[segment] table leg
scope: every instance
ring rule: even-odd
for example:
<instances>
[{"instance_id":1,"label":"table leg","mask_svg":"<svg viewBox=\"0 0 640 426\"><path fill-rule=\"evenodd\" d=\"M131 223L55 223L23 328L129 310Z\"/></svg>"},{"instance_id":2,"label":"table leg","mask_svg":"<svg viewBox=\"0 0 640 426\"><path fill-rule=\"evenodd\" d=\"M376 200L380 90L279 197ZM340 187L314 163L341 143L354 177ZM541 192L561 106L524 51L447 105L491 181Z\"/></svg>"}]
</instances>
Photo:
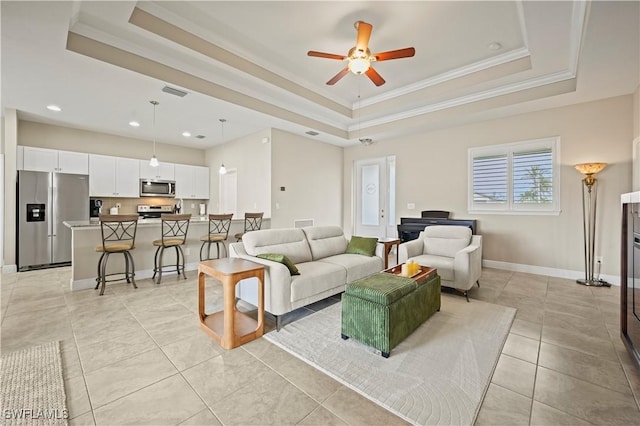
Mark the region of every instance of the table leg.
<instances>
[{"instance_id":1,"label":"table leg","mask_svg":"<svg viewBox=\"0 0 640 426\"><path fill-rule=\"evenodd\" d=\"M206 277L204 273L200 272L198 275L198 309L200 321L202 323L206 317L205 310L205 281Z\"/></svg>"},{"instance_id":2,"label":"table leg","mask_svg":"<svg viewBox=\"0 0 640 426\"><path fill-rule=\"evenodd\" d=\"M222 339L222 346L226 349L232 349L235 345L235 313L236 309L235 302L235 287L236 281L230 277L226 277L222 280L223 290L224 316L224 329Z\"/></svg>"}]
</instances>

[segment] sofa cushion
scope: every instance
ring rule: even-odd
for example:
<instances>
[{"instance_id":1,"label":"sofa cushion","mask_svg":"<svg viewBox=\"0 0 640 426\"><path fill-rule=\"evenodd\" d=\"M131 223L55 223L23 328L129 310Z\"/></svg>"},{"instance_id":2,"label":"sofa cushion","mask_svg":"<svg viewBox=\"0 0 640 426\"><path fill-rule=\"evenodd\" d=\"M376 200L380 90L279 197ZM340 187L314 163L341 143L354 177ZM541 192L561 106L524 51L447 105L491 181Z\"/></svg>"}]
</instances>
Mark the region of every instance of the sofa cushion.
<instances>
[{"instance_id":1,"label":"sofa cushion","mask_svg":"<svg viewBox=\"0 0 640 426\"><path fill-rule=\"evenodd\" d=\"M281 254L269 253L262 254L258 254L256 257L284 264L288 268L291 275L298 275L300 274L297 268L293 262L286 256Z\"/></svg>"},{"instance_id":2,"label":"sofa cushion","mask_svg":"<svg viewBox=\"0 0 640 426\"><path fill-rule=\"evenodd\" d=\"M382 258L375 256L370 257L354 254L340 254L333 256L327 257L319 260L319 262L325 262L339 265L345 268L347 272L346 281L347 283L375 273L380 272L384 267Z\"/></svg>"},{"instance_id":3,"label":"sofa cushion","mask_svg":"<svg viewBox=\"0 0 640 426\"><path fill-rule=\"evenodd\" d=\"M321 259L333 255L345 253L347 246L347 241L341 228L337 226L319 226L317 227L308 227L302 229L307 238L312 255L313 260Z\"/></svg>"},{"instance_id":4,"label":"sofa cushion","mask_svg":"<svg viewBox=\"0 0 640 426\"><path fill-rule=\"evenodd\" d=\"M436 268L438 274L442 280L450 281L454 281L455 276L454 271L454 258L450 257L430 255L418 255L420 256L413 257L407 260L412 260L421 265Z\"/></svg>"},{"instance_id":5,"label":"sofa cushion","mask_svg":"<svg viewBox=\"0 0 640 426\"><path fill-rule=\"evenodd\" d=\"M372 256L375 254L376 246L378 239L374 237L372 238L366 237L352 236L346 249L346 253L363 255L368 256Z\"/></svg>"},{"instance_id":6,"label":"sofa cushion","mask_svg":"<svg viewBox=\"0 0 640 426\"><path fill-rule=\"evenodd\" d=\"M315 261L302 263L296 265L300 271L300 275L292 276L291 285L291 302L305 299L340 286L344 286L346 281L346 270L341 266L324 262Z\"/></svg>"},{"instance_id":7,"label":"sofa cushion","mask_svg":"<svg viewBox=\"0 0 640 426\"><path fill-rule=\"evenodd\" d=\"M310 248L304 233L301 229L286 228L288 229L268 229L249 232L243 235L242 240L247 254L254 256L266 253L278 253L286 256L295 264L311 261L312 257Z\"/></svg>"},{"instance_id":8,"label":"sofa cushion","mask_svg":"<svg viewBox=\"0 0 640 426\"><path fill-rule=\"evenodd\" d=\"M429 226L422 232L422 236L424 243L424 253L437 256L441 256L454 257L456 253L469 245L471 240L472 233L470 228L461 226Z\"/></svg>"}]
</instances>

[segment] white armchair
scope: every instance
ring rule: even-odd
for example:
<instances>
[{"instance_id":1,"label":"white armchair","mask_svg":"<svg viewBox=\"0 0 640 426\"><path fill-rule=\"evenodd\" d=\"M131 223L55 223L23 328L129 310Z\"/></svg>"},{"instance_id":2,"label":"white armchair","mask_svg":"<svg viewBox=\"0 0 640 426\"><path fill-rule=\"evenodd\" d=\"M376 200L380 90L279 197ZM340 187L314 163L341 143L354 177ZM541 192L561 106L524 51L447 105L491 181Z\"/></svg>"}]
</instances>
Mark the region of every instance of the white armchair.
<instances>
[{"instance_id":1,"label":"white armchair","mask_svg":"<svg viewBox=\"0 0 640 426\"><path fill-rule=\"evenodd\" d=\"M401 263L412 260L421 265L436 268L441 278L441 286L452 288L460 292L469 300L467 292L475 284L479 285L479 279L481 275L482 261L482 236L472 234L470 228L459 226L427 226L417 239L400 244L399 249L399 259Z\"/></svg>"}]
</instances>

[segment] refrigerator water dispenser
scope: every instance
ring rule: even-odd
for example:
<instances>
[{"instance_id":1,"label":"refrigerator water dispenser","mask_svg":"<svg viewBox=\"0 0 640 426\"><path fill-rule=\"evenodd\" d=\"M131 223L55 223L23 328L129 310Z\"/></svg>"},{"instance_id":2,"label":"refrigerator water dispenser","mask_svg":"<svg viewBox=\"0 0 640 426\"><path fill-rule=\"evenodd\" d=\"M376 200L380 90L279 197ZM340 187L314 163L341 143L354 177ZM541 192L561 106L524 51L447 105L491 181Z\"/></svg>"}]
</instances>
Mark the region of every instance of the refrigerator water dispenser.
<instances>
[{"instance_id":1,"label":"refrigerator water dispenser","mask_svg":"<svg viewBox=\"0 0 640 426\"><path fill-rule=\"evenodd\" d=\"M40 222L45 221L45 204L26 204L26 222Z\"/></svg>"}]
</instances>

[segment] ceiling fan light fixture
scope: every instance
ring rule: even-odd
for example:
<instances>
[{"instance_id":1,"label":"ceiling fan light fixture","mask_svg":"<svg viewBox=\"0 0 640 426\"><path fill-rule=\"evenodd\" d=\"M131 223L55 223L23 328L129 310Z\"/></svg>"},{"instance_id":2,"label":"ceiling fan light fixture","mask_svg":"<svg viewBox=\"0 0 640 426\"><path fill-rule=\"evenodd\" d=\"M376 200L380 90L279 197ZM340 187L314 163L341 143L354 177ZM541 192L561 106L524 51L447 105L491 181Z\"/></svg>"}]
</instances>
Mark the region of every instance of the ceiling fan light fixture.
<instances>
[{"instance_id":1,"label":"ceiling fan light fixture","mask_svg":"<svg viewBox=\"0 0 640 426\"><path fill-rule=\"evenodd\" d=\"M368 58L355 58L349 60L348 67L351 72L357 75L363 74L368 71L371 65Z\"/></svg>"}]
</instances>

